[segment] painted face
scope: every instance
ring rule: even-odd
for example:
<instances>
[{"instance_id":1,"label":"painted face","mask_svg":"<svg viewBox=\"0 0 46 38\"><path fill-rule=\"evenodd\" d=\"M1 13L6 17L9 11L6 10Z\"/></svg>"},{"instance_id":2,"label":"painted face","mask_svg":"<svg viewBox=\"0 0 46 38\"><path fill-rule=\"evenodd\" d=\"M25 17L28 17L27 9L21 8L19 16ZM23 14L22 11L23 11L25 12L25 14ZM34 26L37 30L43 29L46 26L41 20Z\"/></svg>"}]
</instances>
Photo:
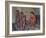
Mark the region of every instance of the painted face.
<instances>
[{"instance_id":1,"label":"painted face","mask_svg":"<svg viewBox=\"0 0 46 38\"><path fill-rule=\"evenodd\" d=\"M32 16L33 16L33 14L29 14Z\"/></svg>"}]
</instances>

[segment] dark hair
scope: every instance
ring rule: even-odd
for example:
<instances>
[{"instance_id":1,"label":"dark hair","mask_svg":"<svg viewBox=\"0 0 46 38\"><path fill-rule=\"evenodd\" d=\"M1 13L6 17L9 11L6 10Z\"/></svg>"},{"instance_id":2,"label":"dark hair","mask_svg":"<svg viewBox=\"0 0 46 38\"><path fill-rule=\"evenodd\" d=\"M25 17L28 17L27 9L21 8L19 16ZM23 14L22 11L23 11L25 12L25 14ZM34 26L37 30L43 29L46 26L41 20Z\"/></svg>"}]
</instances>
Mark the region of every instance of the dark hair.
<instances>
[{"instance_id":1,"label":"dark hair","mask_svg":"<svg viewBox=\"0 0 46 38\"><path fill-rule=\"evenodd\" d=\"M19 10L16 10L16 12L19 12Z\"/></svg>"},{"instance_id":2,"label":"dark hair","mask_svg":"<svg viewBox=\"0 0 46 38\"><path fill-rule=\"evenodd\" d=\"M20 13L23 14L23 12Z\"/></svg>"},{"instance_id":3,"label":"dark hair","mask_svg":"<svg viewBox=\"0 0 46 38\"><path fill-rule=\"evenodd\" d=\"M30 13L31 14L35 14L32 10Z\"/></svg>"}]
</instances>

